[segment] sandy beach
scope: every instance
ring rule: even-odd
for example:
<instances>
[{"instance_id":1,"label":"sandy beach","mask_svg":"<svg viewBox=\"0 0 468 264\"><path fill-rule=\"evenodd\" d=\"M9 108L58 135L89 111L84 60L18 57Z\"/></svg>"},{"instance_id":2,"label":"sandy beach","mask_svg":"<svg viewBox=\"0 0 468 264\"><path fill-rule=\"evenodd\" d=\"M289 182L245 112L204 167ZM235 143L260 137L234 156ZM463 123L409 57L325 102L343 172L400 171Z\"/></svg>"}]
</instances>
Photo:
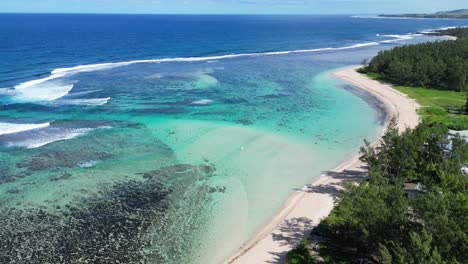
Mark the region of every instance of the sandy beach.
<instances>
[{"instance_id":1,"label":"sandy beach","mask_svg":"<svg viewBox=\"0 0 468 264\"><path fill-rule=\"evenodd\" d=\"M286 202L283 208L252 240L247 243L234 255L227 259L225 263L282 263L286 254L290 250L303 238L325 217L331 212L334 206L334 199L345 181L360 181L366 174L365 164L359 161L359 153L352 157L332 171L324 172L318 180L298 191ZM383 104L389 118L395 117L398 129L402 130L415 127L420 121L416 111L419 106L414 100L386 85L355 72L356 67L352 67L335 71L333 75L344 80L374 96Z\"/></svg>"}]
</instances>

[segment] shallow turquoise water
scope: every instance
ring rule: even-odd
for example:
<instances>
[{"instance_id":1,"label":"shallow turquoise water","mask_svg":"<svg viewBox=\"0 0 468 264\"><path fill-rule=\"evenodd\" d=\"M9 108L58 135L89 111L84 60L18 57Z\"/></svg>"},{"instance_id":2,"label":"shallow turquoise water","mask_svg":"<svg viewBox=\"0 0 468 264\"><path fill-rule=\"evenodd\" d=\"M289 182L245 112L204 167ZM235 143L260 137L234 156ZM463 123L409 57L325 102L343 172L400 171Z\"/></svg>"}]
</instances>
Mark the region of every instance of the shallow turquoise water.
<instances>
[{"instance_id":1,"label":"shallow turquoise water","mask_svg":"<svg viewBox=\"0 0 468 264\"><path fill-rule=\"evenodd\" d=\"M282 204L297 188L319 176L322 171L333 168L358 148L364 138L374 139L382 125L377 114L364 100L341 88L343 84L333 78L307 56L288 55L269 57L252 57L204 62L156 64L139 64L98 71L79 73L50 80L48 85L60 86L73 83L74 87L68 95L57 100L45 102L35 102L34 107L14 108L15 104L6 107L4 114L29 123L51 122L48 127L2 136L1 166L10 182L0 185L4 205L24 209L27 213L30 208L42 208L58 215L74 206L81 209L82 201L98 195L105 195L114 184L132 181L145 185L147 179L141 176L162 168L177 168L181 164L204 165L215 171L206 178L192 172L179 178L177 174L161 175L157 172L158 182L172 190L166 198L168 206L145 233L145 241L155 241L145 254L167 262L180 263L181 258L189 257L200 263L214 263L226 257L250 237L280 208ZM110 98L104 105L74 105L69 102L89 102L88 95L98 98ZM11 98L25 104L26 99ZM180 237L190 229L189 236Z\"/></svg>"}]
</instances>

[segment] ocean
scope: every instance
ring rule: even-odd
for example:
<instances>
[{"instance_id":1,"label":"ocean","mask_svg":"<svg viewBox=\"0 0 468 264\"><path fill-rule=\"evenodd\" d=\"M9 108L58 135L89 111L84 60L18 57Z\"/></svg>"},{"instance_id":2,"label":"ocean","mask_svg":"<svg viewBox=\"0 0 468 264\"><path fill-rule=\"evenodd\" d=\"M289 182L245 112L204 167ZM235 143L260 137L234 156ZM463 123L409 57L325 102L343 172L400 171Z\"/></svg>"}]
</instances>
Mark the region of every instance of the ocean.
<instances>
[{"instance_id":1,"label":"ocean","mask_svg":"<svg viewBox=\"0 0 468 264\"><path fill-rule=\"evenodd\" d=\"M442 19L391 19L346 16L140 15L4 14L0 14L0 224L0 263L25 260L29 263L76 263L86 261L99 263L220 263L250 239L282 206L289 196L356 153L365 139L372 141L380 136L386 117L373 99L360 93L350 85L331 76L333 69L355 65L385 49L407 44L444 39L416 33L438 28L468 25L467 21Z\"/></svg>"}]
</instances>

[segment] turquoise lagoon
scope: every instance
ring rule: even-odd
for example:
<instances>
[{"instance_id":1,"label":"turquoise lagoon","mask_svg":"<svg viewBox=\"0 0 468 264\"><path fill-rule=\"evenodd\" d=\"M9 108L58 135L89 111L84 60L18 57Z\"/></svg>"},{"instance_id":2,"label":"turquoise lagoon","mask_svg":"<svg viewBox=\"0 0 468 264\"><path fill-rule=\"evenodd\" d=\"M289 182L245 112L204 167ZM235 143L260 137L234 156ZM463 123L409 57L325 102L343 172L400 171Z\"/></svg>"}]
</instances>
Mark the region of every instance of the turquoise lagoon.
<instances>
[{"instance_id":1,"label":"turquoise lagoon","mask_svg":"<svg viewBox=\"0 0 468 264\"><path fill-rule=\"evenodd\" d=\"M278 211L290 195L321 175L323 171L332 169L355 152L365 139L374 140L383 126L378 112L361 98L344 89L344 85L317 66L311 55L279 55L264 57L249 57L212 61L138 64L66 75L37 85L60 87L54 91L73 85L73 89L65 96L45 103L37 102L27 110L6 107L3 113L16 121L25 120L32 124L50 123L45 127L2 136L3 150L0 155L2 171L6 172L12 182L0 185L4 206L12 206L24 209L39 208L60 214L72 207L80 208L84 200L96 196L103 200L114 184L134 181L144 186L147 180L144 176L163 168L172 168L170 174L154 173L160 183L172 191L166 198L168 204L160 216L147 216L164 218L163 223L151 225L155 230L144 235L153 236L155 246L147 250L165 261L179 263L184 258L196 259L200 263L219 262L247 240ZM190 170L200 165L210 171L208 176ZM18 100L35 100L34 96L26 92Z\"/></svg>"},{"instance_id":2,"label":"turquoise lagoon","mask_svg":"<svg viewBox=\"0 0 468 264\"><path fill-rule=\"evenodd\" d=\"M94 64L56 69L49 73L24 80L12 73L4 83L15 83L2 89L0 121L0 194L2 251L11 253L0 255L1 261L26 260L30 263L76 263L82 261L105 263L218 263L233 253L275 215L292 194L356 153L365 139L372 141L380 135L386 118L375 99L359 92L351 86L332 77L330 72L338 68L356 64L383 49L403 44L435 39L418 35L392 36L384 40L374 35L377 40L331 48L283 52L270 51L261 53L223 56L219 55Z\"/></svg>"}]
</instances>

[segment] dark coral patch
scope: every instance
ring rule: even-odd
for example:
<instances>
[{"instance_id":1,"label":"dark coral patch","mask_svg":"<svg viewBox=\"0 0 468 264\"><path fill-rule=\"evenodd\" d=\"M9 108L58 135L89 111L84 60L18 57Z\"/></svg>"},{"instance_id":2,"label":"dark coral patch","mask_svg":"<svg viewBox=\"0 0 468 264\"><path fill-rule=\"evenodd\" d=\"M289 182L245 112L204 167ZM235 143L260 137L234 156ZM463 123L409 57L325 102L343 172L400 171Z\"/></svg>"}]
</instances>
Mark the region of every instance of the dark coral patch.
<instances>
[{"instance_id":1,"label":"dark coral patch","mask_svg":"<svg viewBox=\"0 0 468 264\"><path fill-rule=\"evenodd\" d=\"M156 227L167 231L166 224L175 224L166 219L175 219L167 216L172 209L170 204L179 196L178 192L196 188L205 196L213 192L225 192L225 187L212 187L202 184L196 184L201 180L212 176L215 170L209 165L196 166L187 164L180 164L145 173L143 181L131 181L118 183L91 196L64 207L55 207L56 211L40 208L20 209L9 207L0 208L0 263L146 263L149 259L158 263L167 262L167 255L175 255L175 252L164 252L158 251L158 244L149 256L147 248L155 245L153 243L171 243L171 238L165 234L151 233ZM184 238L176 238L188 240L188 236Z\"/></svg>"}]
</instances>

